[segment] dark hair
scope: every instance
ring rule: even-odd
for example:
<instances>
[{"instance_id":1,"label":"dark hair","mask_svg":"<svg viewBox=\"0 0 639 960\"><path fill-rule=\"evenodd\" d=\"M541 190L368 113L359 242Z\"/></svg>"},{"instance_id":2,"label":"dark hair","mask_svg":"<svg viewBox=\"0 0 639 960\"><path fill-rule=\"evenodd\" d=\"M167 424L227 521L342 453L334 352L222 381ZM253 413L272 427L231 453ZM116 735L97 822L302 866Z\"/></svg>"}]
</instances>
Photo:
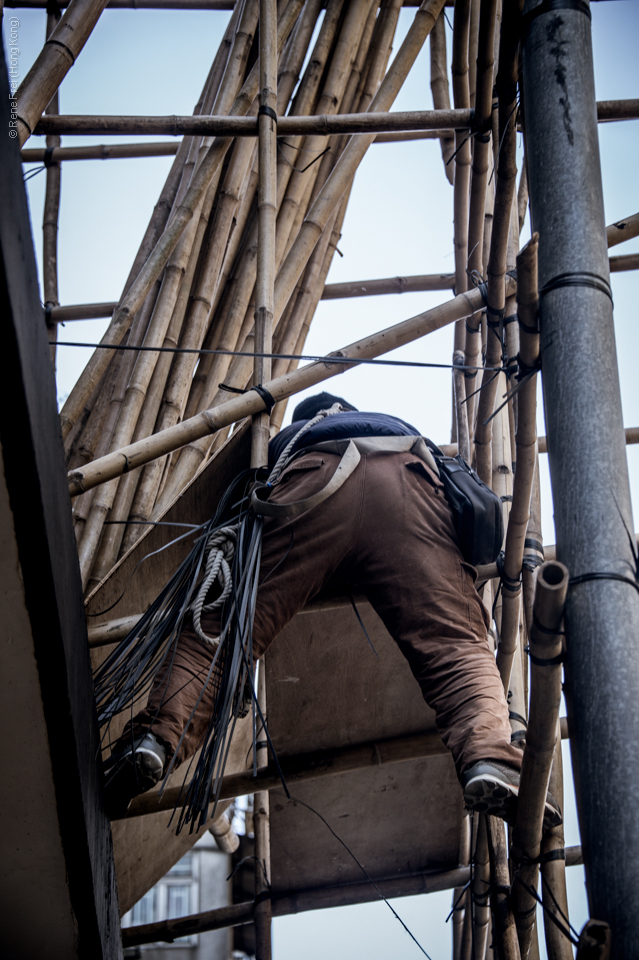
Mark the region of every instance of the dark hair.
<instances>
[{"instance_id":1,"label":"dark hair","mask_svg":"<svg viewBox=\"0 0 639 960\"><path fill-rule=\"evenodd\" d=\"M340 403L345 410L354 411L358 410L342 398L331 394L327 392L322 392L305 399L296 406L293 413L292 422L312 419L319 411L330 408L335 403Z\"/></svg>"}]
</instances>

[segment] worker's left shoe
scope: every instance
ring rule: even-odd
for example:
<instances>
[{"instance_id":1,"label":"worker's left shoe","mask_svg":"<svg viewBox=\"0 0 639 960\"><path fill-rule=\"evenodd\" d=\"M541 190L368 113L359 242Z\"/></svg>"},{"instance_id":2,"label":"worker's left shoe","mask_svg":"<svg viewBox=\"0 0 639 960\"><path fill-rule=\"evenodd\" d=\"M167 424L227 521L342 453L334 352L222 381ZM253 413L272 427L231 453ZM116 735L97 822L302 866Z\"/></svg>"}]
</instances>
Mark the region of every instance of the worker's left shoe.
<instances>
[{"instance_id":1,"label":"worker's left shoe","mask_svg":"<svg viewBox=\"0 0 639 960\"><path fill-rule=\"evenodd\" d=\"M129 739L124 742L120 741L113 750L111 756L105 765L105 800L106 812L111 819L123 816L133 798L149 790L162 779L166 761L166 748L152 733L148 732L132 741Z\"/></svg>"},{"instance_id":2,"label":"worker's left shoe","mask_svg":"<svg viewBox=\"0 0 639 960\"><path fill-rule=\"evenodd\" d=\"M520 779L519 771L504 764L491 760L479 760L467 767L462 774L461 779L465 804L469 810L499 817L510 823L514 824ZM544 816L544 831L563 823L559 806L551 794L547 792Z\"/></svg>"}]
</instances>

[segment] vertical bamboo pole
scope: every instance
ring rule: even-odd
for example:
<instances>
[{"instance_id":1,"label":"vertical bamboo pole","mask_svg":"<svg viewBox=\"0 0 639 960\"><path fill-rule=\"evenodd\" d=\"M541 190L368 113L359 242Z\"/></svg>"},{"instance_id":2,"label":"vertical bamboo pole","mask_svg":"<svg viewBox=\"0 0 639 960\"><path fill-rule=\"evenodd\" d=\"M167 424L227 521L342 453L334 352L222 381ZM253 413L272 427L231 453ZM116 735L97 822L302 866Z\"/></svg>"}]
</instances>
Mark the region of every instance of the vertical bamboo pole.
<instances>
[{"instance_id":1,"label":"vertical bamboo pole","mask_svg":"<svg viewBox=\"0 0 639 960\"><path fill-rule=\"evenodd\" d=\"M61 164L45 159L46 175L46 185L43 218L43 295L48 338L50 342L57 340L57 323L51 319L51 308L59 305L58 284L57 253L61 182ZM56 13L47 13L46 30L47 40L60 20L60 12ZM57 115L59 111L59 93L57 89L45 111L46 115ZM50 157L49 151L60 146L61 140L60 136L46 136L46 157ZM55 369L56 347L54 342L50 347L52 360Z\"/></svg>"},{"instance_id":2,"label":"vertical bamboo pole","mask_svg":"<svg viewBox=\"0 0 639 960\"><path fill-rule=\"evenodd\" d=\"M268 897L271 877L269 795L268 790L254 794L254 829L256 862L255 879L255 890L256 904L254 918L256 937L256 949L255 960L271 960L271 903ZM264 656L259 663L258 688L258 700L265 723L267 719L267 702ZM257 759L258 766L267 766L268 760L265 732L261 730L258 736ZM273 2L273 0L262 0L262 2Z\"/></svg>"},{"instance_id":3,"label":"vertical bamboo pole","mask_svg":"<svg viewBox=\"0 0 639 960\"><path fill-rule=\"evenodd\" d=\"M563 926L569 916L565 872L565 853L564 828L562 823L544 833L541 843L542 896L544 907L544 925L546 946L549 960L573 960L572 946L567 938L550 918L553 914ZM560 730L558 725L553 760L549 784L549 790L562 809L564 809L563 769ZM552 858L556 851L560 854L556 859Z\"/></svg>"},{"instance_id":4,"label":"vertical bamboo pole","mask_svg":"<svg viewBox=\"0 0 639 960\"><path fill-rule=\"evenodd\" d=\"M512 856L518 879L513 886L513 906L522 960L528 957L534 927L535 901L529 890L537 888L545 802L557 736L562 680L562 663L539 665L533 660L531 671L531 698L529 722L522 767L516 819L513 835ZM553 561L543 564L539 571L533 613L533 625L530 637L531 654L536 658L551 661L562 653L561 621L569 580L568 570L561 564Z\"/></svg>"},{"instance_id":5,"label":"vertical bamboo pole","mask_svg":"<svg viewBox=\"0 0 639 960\"><path fill-rule=\"evenodd\" d=\"M494 938L497 948L499 960L520 960L520 954L516 928L510 904L510 883L507 846L504 822L494 817L486 816L488 846L491 870L491 902Z\"/></svg>"},{"instance_id":6,"label":"vertical bamboo pole","mask_svg":"<svg viewBox=\"0 0 639 960\"><path fill-rule=\"evenodd\" d=\"M454 388L458 453L467 463L471 463L471 450L467 414L466 393L465 388L466 380L463 368L465 360L463 352L456 350L453 356L454 376Z\"/></svg>"},{"instance_id":7,"label":"vertical bamboo pole","mask_svg":"<svg viewBox=\"0 0 639 960\"><path fill-rule=\"evenodd\" d=\"M430 83L434 109L450 109L450 99L447 66L445 18L443 10L437 20L430 37ZM445 174L450 183L454 184L454 165L449 162L454 152L454 136L440 137L440 143Z\"/></svg>"},{"instance_id":8,"label":"vertical bamboo pole","mask_svg":"<svg viewBox=\"0 0 639 960\"><path fill-rule=\"evenodd\" d=\"M258 119L259 139L258 226L255 328L255 352L272 352L275 267L275 239L277 208L277 152L276 131L277 81L277 13L276 0L260 0L259 42L260 106ZM254 920L256 935L256 960L271 960L271 904L268 898L271 871L270 854L269 795L268 791L255 793L254 810L256 870L255 875L256 906ZM251 463L253 467L265 466L268 462L269 412L254 415L252 420ZM257 386L270 380L271 366L270 359L255 356L253 381ZM266 722L267 707L265 666L263 658L259 668L259 696L261 710ZM266 765L268 758L266 748L258 750L258 765ZM263 731L259 742L266 741Z\"/></svg>"},{"instance_id":9,"label":"vertical bamboo pole","mask_svg":"<svg viewBox=\"0 0 639 960\"><path fill-rule=\"evenodd\" d=\"M454 204L455 293L459 294L467 291L468 217L471 153L467 131L457 131L455 135ZM469 68L468 51L471 0L458 0L454 9L452 52L452 75L454 107L458 109L470 107L470 100L468 74ZM455 326L454 350L463 350L465 339L465 321L458 321Z\"/></svg>"},{"instance_id":10,"label":"vertical bamboo pole","mask_svg":"<svg viewBox=\"0 0 639 960\"><path fill-rule=\"evenodd\" d=\"M490 868L486 818L485 814L478 814L477 819L477 839L475 847L472 892L474 908L473 945L473 960L484 960L488 941L490 918Z\"/></svg>"},{"instance_id":11,"label":"vertical bamboo pole","mask_svg":"<svg viewBox=\"0 0 639 960\"><path fill-rule=\"evenodd\" d=\"M639 956L639 888L636 878L639 849L635 810L639 764L639 741L627 733L639 725L639 682L633 638L639 634L639 597L634 578L636 567L632 514L615 343L612 302L608 294L609 270L598 144L590 18L588 8L541 13L532 20L523 45L523 80L525 111L525 144L533 228L540 234L539 259L541 351L544 374L544 396L558 559L569 567L572 579L565 610L567 703L571 725L571 750L578 789L578 809L591 916L611 925L613 958ZM561 52L561 89L558 71L558 48Z\"/></svg>"}]
</instances>

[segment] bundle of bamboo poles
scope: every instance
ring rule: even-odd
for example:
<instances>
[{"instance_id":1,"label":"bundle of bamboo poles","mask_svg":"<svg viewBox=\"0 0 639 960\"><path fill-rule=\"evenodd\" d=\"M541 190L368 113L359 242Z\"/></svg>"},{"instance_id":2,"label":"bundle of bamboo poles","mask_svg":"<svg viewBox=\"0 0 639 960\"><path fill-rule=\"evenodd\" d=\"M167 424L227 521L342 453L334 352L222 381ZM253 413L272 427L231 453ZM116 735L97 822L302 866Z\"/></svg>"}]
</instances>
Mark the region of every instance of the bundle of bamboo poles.
<instances>
[{"instance_id":1,"label":"bundle of bamboo poles","mask_svg":"<svg viewBox=\"0 0 639 960\"><path fill-rule=\"evenodd\" d=\"M259 145L251 138L183 139L103 343L111 345L178 348L196 352L172 353L96 350L61 412L69 470L180 422L229 398L220 384L240 391L253 383L253 358L197 352L202 349L251 352L255 347L256 277L259 252L256 202ZM324 11L321 0L290 0L279 3L277 115L301 116L389 109L443 4L437 0L425 5L435 11L422 17L398 67L386 76L401 0L329 0ZM301 353L340 235L353 177L371 137L313 136L278 139L275 262L277 280L273 348L278 353ZM75 498L74 516L84 587L89 593L144 531L144 523L160 516L228 435L229 427ZM237 3L194 113L222 115L258 114L257 0ZM272 373L277 377L295 368L297 362L283 359L275 361ZM271 413L270 431L280 427L286 406L283 401ZM340 158L346 160L332 192L325 187ZM321 13L321 25L311 51L310 44ZM319 217L306 216L320 203Z\"/></svg>"}]
</instances>

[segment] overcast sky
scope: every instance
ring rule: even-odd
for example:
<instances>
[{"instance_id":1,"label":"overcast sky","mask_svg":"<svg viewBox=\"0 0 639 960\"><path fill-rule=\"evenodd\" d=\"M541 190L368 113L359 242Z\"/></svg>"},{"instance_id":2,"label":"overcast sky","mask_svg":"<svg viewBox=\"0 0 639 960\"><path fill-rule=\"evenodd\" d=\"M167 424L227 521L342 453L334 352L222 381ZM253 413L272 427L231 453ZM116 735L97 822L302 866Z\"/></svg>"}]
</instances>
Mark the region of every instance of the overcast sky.
<instances>
[{"instance_id":1,"label":"overcast sky","mask_svg":"<svg viewBox=\"0 0 639 960\"><path fill-rule=\"evenodd\" d=\"M230 14L226 12L106 11L61 89L61 113L126 114L191 114ZM452 190L445 177L437 140L372 146L356 178L337 255L328 282L453 271ZM60 302L64 304L117 300L172 159L153 159L71 162L63 165L59 247ZM273 923L276 960L366 957L373 960L421 955L384 904L377 903L282 918ZM408 420L438 443L450 441L450 374L446 371L360 367L336 378L331 387L361 409L384 410ZM597 98L613 99L639 96L638 58L639 4L630 0L613 0L592 5ZM321 302L305 350L310 353L325 353L449 299L446 292ZM639 211L639 121L599 125L607 224ZM637 344L637 273L611 275L625 426L639 426L639 398L634 367ZM448 893L394 901L394 905L434 960L450 956L450 925L444 924L452 896ZM20 71L24 76L44 41L45 11L4 11L19 18ZM431 109L428 48L424 49L393 109ZM452 349L452 327L393 353L397 358L449 363ZM58 395L65 398L91 351L60 347L58 355ZM27 182L34 239L40 263L44 173ZM568 870L573 924L579 928L586 918L582 868ZM70 323L60 329L60 339L97 342L108 321ZM541 457L544 540L555 543L546 456ZM567 845L580 843L570 781L567 785ZM627 448L636 513L639 500L639 447ZM415 12L410 9L401 13L395 51L399 46ZM639 252L639 238L614 249L615 254ZM104 138L67 138L64 145L104 142ZM33 138L26 146L45 145L42 138ZM539 433L545 433L540 402ZM140 139L119 137L114 142Z\"/></svg>"}]
</instances>

